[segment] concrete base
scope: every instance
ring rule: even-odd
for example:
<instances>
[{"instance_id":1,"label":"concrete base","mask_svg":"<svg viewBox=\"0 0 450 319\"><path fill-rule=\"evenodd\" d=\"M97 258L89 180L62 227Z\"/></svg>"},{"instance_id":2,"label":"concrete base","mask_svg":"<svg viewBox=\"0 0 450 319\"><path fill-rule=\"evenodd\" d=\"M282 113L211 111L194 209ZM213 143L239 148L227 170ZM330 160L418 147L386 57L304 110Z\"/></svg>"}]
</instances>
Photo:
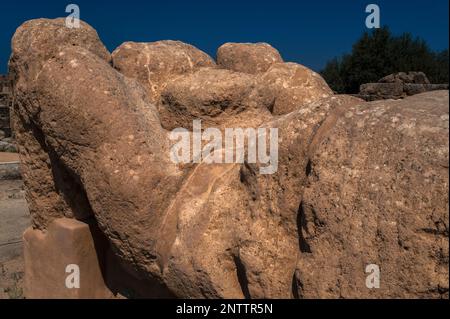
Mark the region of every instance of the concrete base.
<instances>
[{"instance_id":1,"label":"concrete base","mask_svg":"<svg viewBox=\"0 0 450 319\"><path fill-rule=\"evenodd\" d=\"M54 299L74 299L115 298L105 283L104 276L104 268L102 264L103 257L97 255L97 251L105 251L97 247L101 241L93 239L99 233L96 228L74 219L61 218L54 221L45 232L36 229L28 228L23 235L24 243L25 271L25 298ZM67 265L76 265L79 269L79 288L67 287L66 282L68 276L74 276L73 268L66 269Z\"/></svg>"}]
</instances>

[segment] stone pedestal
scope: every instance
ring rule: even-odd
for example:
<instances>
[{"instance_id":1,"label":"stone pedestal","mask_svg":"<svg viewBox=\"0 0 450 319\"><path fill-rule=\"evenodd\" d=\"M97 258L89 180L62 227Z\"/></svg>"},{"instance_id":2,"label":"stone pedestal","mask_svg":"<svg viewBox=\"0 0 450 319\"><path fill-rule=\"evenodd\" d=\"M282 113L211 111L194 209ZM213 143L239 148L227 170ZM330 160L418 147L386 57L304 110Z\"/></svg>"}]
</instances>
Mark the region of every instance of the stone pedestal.
<instances>
[{"instance_id":1,"label":"stone pedestal","mask_svg":"<svg viewBox=\"0 0 450 319\"><path fill-rule=\"evenodd\" d=\"M54 221L45 232L36 229L28 228L23 235L24 243L25 271L25 297L30 298L62 299L71 298L75 299L106 298L114 298L112 294L106 285L104 279L104 256L98 256L98 252L105 251L99 246L103 240L95 238L99 232L95 227L73 219L60 218ZM79 268L79 288L73 287L76 282L77 270Z\"/></svg>"}]
</instances>

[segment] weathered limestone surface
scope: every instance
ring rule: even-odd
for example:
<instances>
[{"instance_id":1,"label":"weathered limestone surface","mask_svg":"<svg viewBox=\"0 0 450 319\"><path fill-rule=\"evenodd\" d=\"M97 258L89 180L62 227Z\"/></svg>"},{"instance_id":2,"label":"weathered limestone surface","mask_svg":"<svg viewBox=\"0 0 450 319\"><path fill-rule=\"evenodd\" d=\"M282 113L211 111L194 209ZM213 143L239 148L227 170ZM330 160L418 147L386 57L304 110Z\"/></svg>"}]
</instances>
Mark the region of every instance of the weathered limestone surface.
<instances>
[{"instance_id":1,"label":"weathered limestone surface","mask_svg":"<svg viewBox=\"0 0 450 319\"><path fill-rule=\"evenodd\" d=\"M252 75L220 69L203 68L197 72L183 76L170 82L162 93L162 105L160 110L163 126L167 129L173 129L178 127L191 128L193 120L200 119L204 122L204 126L214 126L232 127L236 126L257 127L272 116L269 110L272 106L274 99L273 95L269 94L257 81L256 77Z\"/></svg>"},{"instance_id":2,"label":"weathered limestone surface","mask_svg":"<svg viewBox=\"0 0 450 319\"><path fill-rule=\"evenodd\" d=\"M280 115L287 114L296 110L303 106L321 99L332 95L333 93L327 84L319 74L301 65L294 63L276 63L271 66L266 73L261 76L261 80L262 86L271 92L275 99L272 111L273 115Z\"/></svg>"},{"instance_id":3,"label":"weathered limestone surface","mask_svg":"<svg viewBox=\"0 0 450 319\"><path fill-rule=\"evenodd\" d=\"M46 147L46 139L35 116L39 111L41 106L36 100L31 87L39 74L43 66L50 58L59 54L60 48L72 46L76 48L83 47L106 62L110 62L110 55L99 39L95 30L86 23L81 22L81 29L70 29L65 27L65 19L61 18L52 20L48 19L41 19L28 21L18 28L12 40L12 55L9 62L10 76L14 83L14 95L16 99L12 116L12 121L21 158L22 165L21 169L25 184L28 190L27 197L34 226L38 228L45 228L52 219L58 217L73 217L72 205L61 189L66 172L57 168L56 158L53 152ZM70 82L70 76L63 80ZM72 190L75 185L71 185Z\"/></svg>"},{"instance_id":4,"label":"weathered limestone surface","mask_svg":"<svg viewBox=\"0 0 450 319\"><path fill-rule=\"evenodd\" d=\"M125 42L112 52L112 60L114 68L126 76L137 79L144 87L147 91L152 102L157 102L161 92L169 80L184 74L193 72L201 67L214 67L215 63L208 55L191 45L176 41L167 40L148 43Z\"/></svg>"},{"instance_id":5,"label":"weathered limestone surface","mask_svg":"<svg viewBox=\"0 0 450 319\"><path fill-rule=\"evenodd\" d=\"M272 64L284 61L278 51L267 43L226 43L220 47L217 52L217 63L219 67L243 73L255 74L267 71Z\"/></svg>"},{"instance_id":6,"label":"weathered limestone surface","mask_svg":"<svg viewBox=\"0 0 450 319\"><path fill-rule=\"evenodd\" d=\"M195 48L176 42L122 46L113 55L115 68L111 67L107 53L93 30L86 26L77 32L49 20L34 20L20 27L14 37L10 67L15 77L14 121L17 132L34 229L52 231L50 226L55 219L66 217L95 222L108 241L106 250L98 248L110 270L105 278L121 278L114 269L124 270L131 280L108 280L108 288L115 293L125 288L135 296L200 298L395 297L448 297L448 194L445 190L448 186L448 92L441 91L417 95L404 100L368 103L354 97L333 95L324 81L315 73L300 65L266 59L273 50L266 46L234 45L231 66L217 68L212 60ZM193 119L202 119L206 126L278 128L278 170L269 176L260 174L261 163L210 164L205 160L199 164L177 165L170 161L170 129L178 126L191 129ZM365 265L373 263L382 267L382 290L369 290L365 285ZM72 43L73 31L85 36L82 42ZM51 42L50 35L58 33L59 42ZM141 55L155 56L153 65ZM163 59L169 51L179 57ZM253 65L249 71L234 65ZM30 36L38 29L40 34L37 40ZM39 258L28 258L31 267ZM151 75L160 74L150 86ZM114 290L109 281L121 287ZM185 68L182 61L192 61Z\"/></svg>"},{"instance_id":7,"label":"weathered limestone surface","mask_svg":"<svg viewBox=\"0 0 450 319\"><path fill-rule=\"evenodd\" d=\"M311 298L381 298L385 296L397 298L439 298L448 296L448 238L449 234L448 195L448 124L448 92L440 91L433 93L427 93L397 101L381 101L348 107L344 114L328 132L311 157L310 168L300 210L301 236L304 248L296 272L300 296ZM381 289L365 290L365 267L370 263L381 266Z\"/></svg>"}]
</instances>

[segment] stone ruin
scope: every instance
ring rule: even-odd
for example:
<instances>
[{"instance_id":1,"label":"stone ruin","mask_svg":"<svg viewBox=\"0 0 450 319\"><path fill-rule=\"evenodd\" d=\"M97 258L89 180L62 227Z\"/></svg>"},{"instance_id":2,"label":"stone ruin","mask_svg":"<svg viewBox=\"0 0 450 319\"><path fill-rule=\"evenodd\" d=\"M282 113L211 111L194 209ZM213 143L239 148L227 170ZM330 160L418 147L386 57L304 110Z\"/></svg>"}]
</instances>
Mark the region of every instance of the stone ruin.
<instances>
[{"instance_id":1,"label":"stone ruin","mask_svg":"<svg viewBox=\"0 0 450 319\"><path fill-rule=\"evenodd\" d=\"M0 75L0 152L17 153L17 148L14 141L10 121L10 110L12 102L12 88L10 79L5 75ZM8 172L11 170L8 165L8 171L7 175L4 171L5 170L4 166L0 167L0 180L5 176L12 176L15 178L19 177L17 165L13 165L12 172Z\"/></svg>"},{"instance_id":2,"label":"stone ruin","mask_svg":"<svg viewBox=\"0 0 450 319\"><path fill-rule=\"evenodd\" d=\"M361 85L360 89L360 93L356 96L367 101L371 101L387 99L401 99L410 96L426 92L441 90L449 90L449 84L431 84L426 75L422 72L398 72L400 73L391 74L382 78L376 83L369 83Z\"/></svg>"},{"instance_id":3,"label":"stone ruin","mask_svg":"<svg viewBox=\"0 0 450 319\"><path fill-rule=\"evenodd\" d=\"M64 19L27 21L17 29L12 41L12 54L9 65L14 84L13 124L18 144L33 226L24 233L26 296L31 297L88 298L131 297L236 298L448 298L448 222L449 104L448 91L429 92L397 100L369 102L347 95L335 95L318 74L299 64L284 62L277 50L267 44L225 44L218 49L216 61L193 46L177 41L160 41L149 43L126 42L110 54L99 39L95 30L84 22L79 29L65 28ZM244 163L224 164L175 164L169 160L169 131L177 126L191 130L192 119L201 119L206 127L270 127L279 129L279 167L274 175L259 174L259 164ZM64 287L67 265L79 265L82 280L78 289ZM377 264L381 270L381 285L378 290L366 287L366 266Z\"/></svg>"},{"instance_id":4,"label":"stone ruin","mask_svg":"<svg viewBox=\"0 0 450 319\"><path fill-rule=\"evenodd\" d=\"M11 82L7 75L0 75L0 154L0 177L0 181L4 180L21 179L21 176L16 154L2 154L5 153L17 153L17 148L13 139L10 121L10 110L12 102L12 93Z\"/></svg>"},{"instance_id":5,"label":"stone ruin","mask_svg":"<svg viewBox=\"0 0 450 319\"><path fill-rule=\"evenodd\" d=\"M0 75L0 141L6 138L11 137L10 114L11 98L11 83L9 79L6 75Z\"/></svg>"}]
</instances>

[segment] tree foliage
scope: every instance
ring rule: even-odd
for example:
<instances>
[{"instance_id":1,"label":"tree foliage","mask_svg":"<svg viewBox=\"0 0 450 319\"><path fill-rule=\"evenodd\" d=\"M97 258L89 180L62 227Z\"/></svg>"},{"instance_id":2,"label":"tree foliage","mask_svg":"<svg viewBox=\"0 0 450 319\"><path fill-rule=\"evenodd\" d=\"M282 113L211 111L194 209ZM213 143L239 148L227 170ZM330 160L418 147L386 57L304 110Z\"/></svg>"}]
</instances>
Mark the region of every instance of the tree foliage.
<instances>
[{"instance_id":1,"label":"tree foliage","mask_svg":"<svg viewBox=\"0 0 450 319\"><path fill-rule=\"evenodd\" d=\"M358 93L360 85L366 83L376 82L383 77L390 74L399 72L420 71L424 72L428 77L432 83L449 83L449 56L448 49L441 52L433 52L428 46L425 41L419 38L413 38L411 34L405 33L399 36L393 36L388 27L384 27L371 32L365 32L359 40L353 45L352 52L339 58L335 58L328 62L321 74L329 84L332 89L339 93Z\"/></svg>"}]
</instances>

